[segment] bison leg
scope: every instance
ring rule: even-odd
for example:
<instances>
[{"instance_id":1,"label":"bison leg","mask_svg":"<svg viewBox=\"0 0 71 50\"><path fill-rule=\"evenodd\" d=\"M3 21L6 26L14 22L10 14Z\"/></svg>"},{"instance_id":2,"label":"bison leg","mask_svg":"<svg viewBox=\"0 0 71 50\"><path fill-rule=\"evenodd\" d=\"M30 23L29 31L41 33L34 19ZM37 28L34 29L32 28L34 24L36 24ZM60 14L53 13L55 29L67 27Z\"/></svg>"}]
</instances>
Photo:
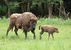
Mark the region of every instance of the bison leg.
<instances>
[{"instance_id":1,"label":"bison leg","mask_svg":"<svg viewBox=\"0 0 71 50\"><path fill-rule=\"evenodd\" d=\"M27 38L27 31L24 31L25 37L26 40Z\"/></svg>"},{"instance_id":2,"label":"bison leg","mask_svg":"<svg viewBox=\"0 0 71 50\"><path fill-rule=\"evenodd\" d=\"M32 32L34 36L33 35L34 40L36 38L35 33L35 28L34 28L30 31Z\"/></svg>"},{"instance_id":3,"label":"bison leg","mask_svg":"<svg viewBox=\"0 0 71 50\"><path fill-rule=\"evenodd\" d=\"M40 41L42 37L41 37L44 32L42 30L40 33Z\"/></svg>"},{"instance_id":4,"label":"bison leg","mask_svg":"<svg viewBox=\"0 0 71 50\"><path fill-rule=\"evenodd\" d=\"M10 24L7 30L6 36L8 36L8 32L12 29L13 29L14 26Z\"/></svg>"},{"instance_id":5,"label":"bison leg","mask_svg":"<svg viewBox=\"0 0 71 50\"><path fill-rule=\"evenodd\" d=\"M18 36L17 30L18 32L18 29L15 25L15 30L14 31L17 36Z\"/></svg>"}]
</instances>

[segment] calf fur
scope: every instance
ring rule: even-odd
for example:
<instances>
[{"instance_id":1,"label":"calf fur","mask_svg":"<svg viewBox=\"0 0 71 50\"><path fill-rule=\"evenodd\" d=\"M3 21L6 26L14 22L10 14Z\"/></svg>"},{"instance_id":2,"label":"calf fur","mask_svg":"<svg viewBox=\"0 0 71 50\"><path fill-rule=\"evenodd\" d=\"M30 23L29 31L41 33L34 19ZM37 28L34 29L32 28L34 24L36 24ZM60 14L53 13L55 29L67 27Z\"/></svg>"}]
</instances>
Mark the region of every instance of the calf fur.
<instances>
[{"instance_id":1,"label":"calf fur","mask_svg":"<svg viewBox=\"0 0 71 50\"><path fill-rule=\"evenodd\" d=\"M54 32L58 33L58 31L59 33L58 28L55 27L50 25L41 25L43 26L39 26L40 31L41 29L40 34L40 40L42 37L41 36L44 32L48 32L48 40L50 36L51 34L53 39L54 39L54 35L53 37Z\"/></svg>"}]
</instances>

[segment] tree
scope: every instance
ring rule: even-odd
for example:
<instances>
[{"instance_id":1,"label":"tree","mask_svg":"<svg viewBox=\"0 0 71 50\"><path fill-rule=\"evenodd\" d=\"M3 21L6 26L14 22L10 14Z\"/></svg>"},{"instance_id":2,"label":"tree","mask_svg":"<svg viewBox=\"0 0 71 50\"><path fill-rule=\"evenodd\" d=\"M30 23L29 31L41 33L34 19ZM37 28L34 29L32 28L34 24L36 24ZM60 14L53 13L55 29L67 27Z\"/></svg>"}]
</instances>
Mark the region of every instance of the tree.
<instances>
[{"instance_id":1,"label":"tree","mask_svg":"<svg viewBox=\"0 0 71 50\"><path fill-rule=\"evenodd\" d=\"M7 15L9 18L10 14L9 4L8 0L4 0L7 7Z\"/></svg>"}]
</instances>

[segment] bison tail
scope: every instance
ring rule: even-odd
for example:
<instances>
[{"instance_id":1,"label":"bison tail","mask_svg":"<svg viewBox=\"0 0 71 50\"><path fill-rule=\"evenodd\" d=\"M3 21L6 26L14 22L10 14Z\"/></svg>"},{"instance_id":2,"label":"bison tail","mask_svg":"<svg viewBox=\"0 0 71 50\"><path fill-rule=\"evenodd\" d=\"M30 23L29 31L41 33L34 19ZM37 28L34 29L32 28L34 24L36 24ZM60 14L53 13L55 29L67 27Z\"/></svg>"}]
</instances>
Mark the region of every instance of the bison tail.
<instances>
[{"instance_id":1,"label":"bison tail","mask_svg":"<svg viewBox=\"0 0 71 50\"><path fill-rule=\"evenodd\" d=\"M41 25L40 27L39 25L39 31L40 29Z\"/></svg>"}]
</instances>

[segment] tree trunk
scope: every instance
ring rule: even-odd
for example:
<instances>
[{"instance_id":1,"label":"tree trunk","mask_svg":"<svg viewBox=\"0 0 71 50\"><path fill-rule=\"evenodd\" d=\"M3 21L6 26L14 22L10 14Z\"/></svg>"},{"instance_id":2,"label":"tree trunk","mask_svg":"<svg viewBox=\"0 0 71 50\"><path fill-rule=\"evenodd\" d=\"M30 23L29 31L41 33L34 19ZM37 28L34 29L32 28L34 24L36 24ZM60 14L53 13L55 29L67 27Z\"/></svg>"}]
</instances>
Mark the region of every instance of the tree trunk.
<instances>
[{"instance_id":1,"label":"tree trunk","mask_svg":"<svg viewBox=\"0 0 71 50\"><path fill-rule=\"evenodd\" d=\"M52 11L53 7L52 9L53 5L49 3L48 6L48 18L52 18Z\"/></svg>"},{"instance_id":2,"label":"tree trunk","mask_svg":"<svg viewBox=\"0 0 71 50\"><path fill-rule=\"evenodd\" d=\"M7 11L8 17L10 17L10 11L9 6L7 9L8 13Z\"/></svg>"},{"instance_id":3,"label":"tree trunk","mask_svg":"<svg viewBox=\"0 0 71 50\"><path fill-rule=\"evenodd\" d=\"M69 11L67 14L63 5L60 5L59 12L59 16L63 18L64 19L68 19L69 13Z\"/></svg>"},{"instance_id":4,"label":"tree trunk","mask_svg":"<svg viewBox=\"0 0 71 50\"><path fill-rule=\"evenodd\" d=\"M24 8L22 3L21 7L21 11L24 12Z\"/></svg>"},{"instance_id":5,"label":"tree trunk","mask_svg":"<svg viewBox=\"0 0 71 50\"><path fill-rule=\"evenodd\" d=\"M69 13L70 12L66 13L64 6L63 9L64 19L68 19L69 15Z\"/></svg>"},{"instance_id":6,"label":"tree trunk","mask_svg":"<svg viewBox=\"0 0 71 50\"><path fill-rule=\"evenodd\" d=\"M21 7L22 12L24 12L24 0L21 0L21 4L22 2Z\"/></svg>"},{"instance_id":7,"label":"tree trunk","mask_svg":"<svg viewBox=\"0 0 71 50\"><path fill-rule=\"evenodd\" d=\"M4 0L7 7L7 14L8 18L10 15L10 11L9 4L8 0Z\"/></svg>"},{"instance_id":8,"label":"tree trunk","mask_svg":"<svg viewBox=\"0 0 71 50\"><path fill-rule=\"evenodd\" d=\"M60 3L59 13L59 17L63 16L62 15L62 10L63 12L62 7L62 5Z\"/></svg>"},{"instance_id":9,"label":"tree trunk","mask_svg":"<svg viewBox=\"0 0 71 50\"><path fill-rule=\"evenodd\" d=\"M27 11L30 11L30 3L28 1L27 6Z\"/></svg>"}]
</instances>

